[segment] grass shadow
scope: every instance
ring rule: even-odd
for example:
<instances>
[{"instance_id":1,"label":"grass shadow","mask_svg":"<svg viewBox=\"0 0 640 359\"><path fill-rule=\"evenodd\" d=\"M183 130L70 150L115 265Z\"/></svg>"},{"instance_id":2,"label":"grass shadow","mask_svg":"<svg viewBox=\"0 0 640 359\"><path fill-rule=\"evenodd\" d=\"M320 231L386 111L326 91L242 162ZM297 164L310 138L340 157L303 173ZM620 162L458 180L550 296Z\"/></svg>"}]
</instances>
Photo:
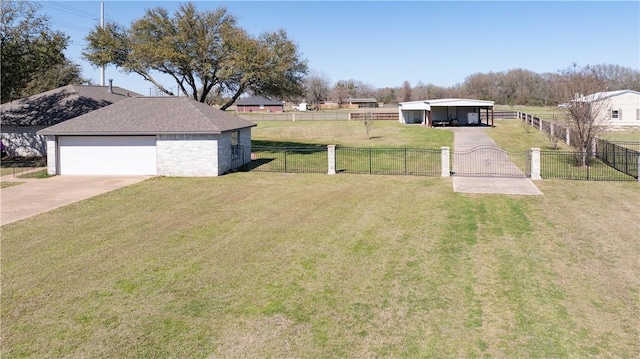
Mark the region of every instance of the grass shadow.
<instances>
[{"instance_id":1,"label":"grass shadow","mask_svg":"<svg viewBox=\"0 0 640 359\"><path fill-rule=\"evenodd\" d=\"M266 165L275 160L277 159L273 158L259 158L261 159L256 159L246 164L245 164L237 169L239 171L246 172L257 169L261 166Z\"/></svg>"},{"instance_id":2,"label":"grass shadow","mask_svg":"<svg viewBox=\"0 0 640 359\"><path fill-rule=\"evenodd\" d=\"M0 167L4 168L21 167L47 167L47 159L44 157L6 157L8 158L3 158L0 164Z\"/></svg>"},{"instance_id":3,"label":"grass shadow","mask_svg":"<svg viewBox=\"0 0 640 359\"><path fill-rule=\"evenodd\" d=\"M311 150L326 151L327 146L322 144L312 144L299 142L285 141L279 141L257 140L252 140L252 148L255 147L259 148L264 147L269 147L281 149L288 149L290 148Z\"/></svg>"}]
</instances>

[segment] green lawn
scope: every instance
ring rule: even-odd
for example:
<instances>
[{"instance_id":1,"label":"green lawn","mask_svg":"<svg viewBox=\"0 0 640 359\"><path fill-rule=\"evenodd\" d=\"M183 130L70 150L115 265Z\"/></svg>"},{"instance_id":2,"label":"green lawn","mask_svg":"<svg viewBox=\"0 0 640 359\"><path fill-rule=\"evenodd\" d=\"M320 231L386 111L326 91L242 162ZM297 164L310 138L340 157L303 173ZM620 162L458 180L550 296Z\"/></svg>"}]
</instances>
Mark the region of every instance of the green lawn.
<instances>
[{"instance_id":1,"label":"green lawn","mask_svg":"<svg viewBox=\"0 0 640 359\"><path fill-rule=\"evenodd\" d=\"M546 133L525 124L518 120L515 119L511 120L501 120L495 122L495 127L485 131L495 141L498 146L507 151L524 151L533 148L539 148L544 151L553 149L552 144ZM558 141L559 150L570 151L571 147L567 146L563 141Z\"/></svg>"},{"instance_id":2,"label":"green lawn","mask_svg":"<svg viewBox=\"0 0 640 359\"><path fill-rule=\"evenodd\" d=\"M1 358L50 357L117 358L175 357L187 358L468 357L575 357L638 357L639 270L640 192L637 183L544 180L536 182L545 196L466 195L452 192L451 178L239 172L215 178L156 178L2 227L1 286ZM312 148L314 144L334 143L356 147L438 147L452 143L451 131L381 122L374 127L373 139L368 141L361 123L267 123L261 122L254 132L256 142ZM526 132L518 122L501 121L489 132L498 144L511 151L544 146L545 137L534 131Z\"/></svg>"},{"instance_id":3,"label":"green lawn","mask_svg":"<svg viewBox=\"0 0 640 359\"><path fill-rule=\"evenodd\" d=\"M329 145L330 144L359 147L423 148L438 149L443 146L453 146L453 133L447 130L430 128L418 125L403 125L396 121L375 121L368 139L364 125L359 121L263 121L257 122L258 126L252 129L253 145L271 145L295 147L307 146L311 144Z\"/></svg>"},{"instance_id":4,"label":"green lawn","mask_svg":"<svg viewBox=\"0 0 640 359\"><path fill-rule=\"evenodd\" d=\"M3 176L13 174L15 172L14 168L7 167L4 167L0 168L0 176Z\"/></svg>"},{"instance_id":5,"label":"green lawn","mask_svg":"<svg viewBox=\"0 0 640 359\"><path fill-rule=\"evenodd\" d=\"M0 182L0 188L6 188L22 184L25 182L10 182L2 181L4 182Z\"/></svg>"},{"instance_id":6,"label":"green lawn","mask_svg":"<svg viewBox=\"0 0 640 359\"><path fill-rule=\"evenodd\" d=\"M157 178L2 227L2 358L33 357L131 358L288 357L638 357L638 260L638 187L636 183L545 181L537 183L546 196L532 197L453 194L450 179L359 175L277 174L253 172L202 179Z\"/></svg>"},{"instance_id":7,"label":"green lawn","mask_svg":"<svg viewBox=\"0 0 640 359\"><path fill-rule=\"evenodd\" d=\"M602 136L602 138L613 141L621 141L636 142L640 143L640 130L636 129L630 129L626 131L612 131L607 133Z\"/></svg>"}]
</instances>

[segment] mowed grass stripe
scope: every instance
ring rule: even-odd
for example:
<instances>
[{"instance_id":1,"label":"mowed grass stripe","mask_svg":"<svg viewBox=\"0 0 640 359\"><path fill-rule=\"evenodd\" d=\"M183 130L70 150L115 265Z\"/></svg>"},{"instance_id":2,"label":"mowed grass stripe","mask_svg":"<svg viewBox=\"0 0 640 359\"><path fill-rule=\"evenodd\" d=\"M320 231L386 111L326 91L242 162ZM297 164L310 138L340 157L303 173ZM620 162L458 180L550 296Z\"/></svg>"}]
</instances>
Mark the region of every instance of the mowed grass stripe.
<instances>
[{"instance_id":1,"label":"mowed grass stripe","mask_svg":"<svg viewBox=\"0 0 640 359\"><path fill-rule=\"evenodd\" d=\"M586 356L633 357L638 355L636 326L638 274L637 183L540 182L545 197L466 195L452 193L450 179L388 176L239 173L211 179L154 179L2 227L2 357L80 356L85 357L351 357L373 356L402 357L582 357ZM618 212L617 222L597 220Z\"/></svg>"}]
</instances>

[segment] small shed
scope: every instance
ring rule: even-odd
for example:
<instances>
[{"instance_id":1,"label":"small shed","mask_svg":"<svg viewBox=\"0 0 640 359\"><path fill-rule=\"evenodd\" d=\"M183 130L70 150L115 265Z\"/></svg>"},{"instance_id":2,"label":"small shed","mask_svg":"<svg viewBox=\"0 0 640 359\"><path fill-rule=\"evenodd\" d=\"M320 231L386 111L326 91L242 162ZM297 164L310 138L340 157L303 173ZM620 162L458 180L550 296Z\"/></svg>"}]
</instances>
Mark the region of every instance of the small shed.
<instances>
[{"instance_id":1,"label":"small shed","mask_svg":"<svg viewBox=\"0 0 640 359\"><path fill-rule=\"evenodd\" d=\"M46 136L48 173L58 175L141 175L184 176L218 176L250 162L251 142L251 128L256 125L239 117L185 97L132 97L125 100L39 131L40 135Z\"/></svg>"},{"instance_id":2,"label":"small shed","mask_svg":"<svg viewBox=\"0 0 640 359\"><path fill-rule=\"evenodd\" d=\"M494 102L481 100L469 99L436 99L434 100L424 100L399 103L398 107L399 115L399 121L404 124L410 124L419 123L431 127L438 125L453 125L457 126L466 125L481 125L482 111L487 125L493 126L493 110Z\"/></svg>"},{"instance_id":3,"label":"small shed","mask_svg":"<svg viewBox=\"0 0 640 359\"><path fill-rule=\"evenodd\" d=\"M267 98L259 96L252 96L248 97L239 99L236 105L237 112L284 112L284 104L282 101L274 100Z\"/></svg>"}]
</instances>

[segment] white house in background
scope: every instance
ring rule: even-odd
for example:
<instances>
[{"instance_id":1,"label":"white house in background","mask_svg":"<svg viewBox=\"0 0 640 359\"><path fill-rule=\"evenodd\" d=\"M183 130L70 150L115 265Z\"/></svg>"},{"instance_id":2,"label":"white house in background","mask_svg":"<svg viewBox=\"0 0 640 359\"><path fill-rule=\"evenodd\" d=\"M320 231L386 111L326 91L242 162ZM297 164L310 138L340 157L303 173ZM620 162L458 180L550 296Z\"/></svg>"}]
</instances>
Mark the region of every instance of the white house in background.
<instances>
[{"instance_id":1,"label":"white house in background","mask_svg":"<svg viewBox=\"0 0 640 359\"><path fill-rule=\"evenodd\" d=\"M39 157L46 156L46 143L43 136L38 136L36 132L47 127L66 121L70 119L110 105L133 96L142 96L134 92L110 84L109 86L68 85L0 105L1 123L1 134L3 143L9 156L24 157Z\"/></svg>"},{"instance_id":2,"label":"white house in background","mask_svg":"<svg viewBox=\"0 0 640 359\"><path fill-rule=\"evenodd\" d=\"M493 111L494 101L488 101L469 99L436 99L434 100L425 100L406 102L402 102L398 104L399 118L400 123L407 124L412 124L419 123L432 127L435 125L481 125L481 112L485 111L487 121L486 125L493 126Z\"/></svg>"},{"instance_id":3,"label":"white house in background","mask_svg":"<svg viewBox=\"0 0 640 359\"><path fill-rule=\"evenodd\" d=\"M239 117L185 97L132 97L39 131L39 135L46 136L48 173L59 175L156 175L181 177L218 176L251 161L251 128L256 125Z\"/></svg>"},{"instance_id":4,"label":"white house in background","mask_svg":"<svg viewBox=\"0 0 640 359\"><path fill-rule=\"evenodd\" d=\"M607 111L605 120L613 127L640 127L640 92L629 90L621 90L617 91L600 92L579 98L573 101L586 102L607 101Z\"/></svg>"}]
</instances>

